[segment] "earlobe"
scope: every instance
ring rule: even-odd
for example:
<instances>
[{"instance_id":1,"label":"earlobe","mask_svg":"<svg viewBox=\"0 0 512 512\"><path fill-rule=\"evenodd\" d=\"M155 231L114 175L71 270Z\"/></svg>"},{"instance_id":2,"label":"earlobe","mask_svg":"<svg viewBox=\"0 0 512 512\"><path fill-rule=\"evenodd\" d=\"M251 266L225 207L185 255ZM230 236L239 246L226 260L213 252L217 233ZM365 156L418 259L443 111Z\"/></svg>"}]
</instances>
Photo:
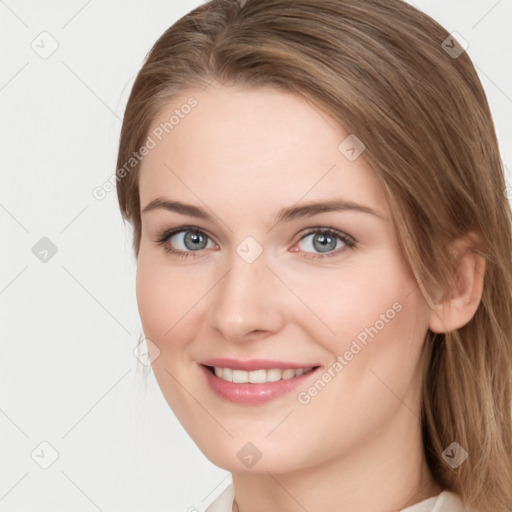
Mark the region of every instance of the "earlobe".
<instances>
[{"instance_id":1,"label":"earlobe","mask_svg":"<svg viewBox=\"0 0 512 512\"><path fill-rule=\"evenodd\" d=\"M429 325L430 330L436 333L445 333L460 328L468 323L474 317L482 296L486 263L484 257L478 253L475 235L471 234L464 238L455 240L451 245L449 252L454 258L454 279L451 288L439 299L431 310Z\"/></svg>"}]
</instances>

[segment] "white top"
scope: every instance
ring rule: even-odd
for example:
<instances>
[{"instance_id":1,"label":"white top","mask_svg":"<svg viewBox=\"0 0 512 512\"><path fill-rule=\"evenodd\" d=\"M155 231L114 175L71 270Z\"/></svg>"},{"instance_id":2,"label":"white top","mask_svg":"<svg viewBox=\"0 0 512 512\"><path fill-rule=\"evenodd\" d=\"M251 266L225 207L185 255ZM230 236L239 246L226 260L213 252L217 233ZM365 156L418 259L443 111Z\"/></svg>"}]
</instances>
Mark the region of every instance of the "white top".
<instances>
[{"instance_id":1,"label":"white top","mask_svg":"<svg viewBox=\"0 0 512 512\"><path fill-rule=\"evenodd\" d=\"M445 490L438 495L427 499L401 510L400 512L464 512L467 510L463 505L459 497L454 493ZM230 484L210 505L204 512L232 512L232 507L234 496L234 489L233 484Z\"/></svg>"}]
</instances>

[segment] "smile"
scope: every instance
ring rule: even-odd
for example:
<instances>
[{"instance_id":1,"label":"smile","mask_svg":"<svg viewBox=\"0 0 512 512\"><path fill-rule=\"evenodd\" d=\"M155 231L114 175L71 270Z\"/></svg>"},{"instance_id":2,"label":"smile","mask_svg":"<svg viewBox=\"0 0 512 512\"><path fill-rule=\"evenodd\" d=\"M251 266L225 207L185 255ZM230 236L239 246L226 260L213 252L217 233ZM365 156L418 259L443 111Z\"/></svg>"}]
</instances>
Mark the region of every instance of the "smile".
<instances>
[{"instance_id":1,"label":"smile","mask_svg":"<svg viewBox=\"0 0 512 512\"><path fill-rule=\"evenodd\" d=\"M275 368L269 369L261 369L250 371L228 368L216 367L209 367L212 372L219 378L228 382L239 383L259 383L276 382L282 380L287 380L304 374L309 372L314 368L282 369Z\"/></svg>"},{"instance_id":2,"label":"smile","mask_svg":"<svg viewBox=\"0 0 512 512\"><path fill-rule=\"evenodd\" d=\"M255 360L249 361L238 361L231 359L217 359L202 362L198 365L205 378L205 383L210 390L214 392L217 397L239 405L260 405L280 397L284 398L293 396L289 392L306 383L312 376L317 374L320 366L304 365L274 361Z\"/></svg>"}]
</instances>

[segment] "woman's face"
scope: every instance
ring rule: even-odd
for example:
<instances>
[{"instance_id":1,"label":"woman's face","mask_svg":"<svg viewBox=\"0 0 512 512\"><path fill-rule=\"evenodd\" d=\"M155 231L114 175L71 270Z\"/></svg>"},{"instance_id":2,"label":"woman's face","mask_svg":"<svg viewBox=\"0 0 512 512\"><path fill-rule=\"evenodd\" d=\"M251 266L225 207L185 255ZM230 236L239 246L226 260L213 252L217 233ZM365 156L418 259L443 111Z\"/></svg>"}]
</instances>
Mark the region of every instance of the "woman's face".
<instances>
[{"instance_id":1,"label":"woman's face","mask_svg":"<svg viewBox=\"0 0 512 512\"><path fill-rule=\"evenodd\" d=\"M212 462L231 471L267 471L278 473L313 466L352 453L393 433L403 440L418 426L420 388L420 352L428 326L429 310L402 255L383 189L364 157L364 147L327 114L301 96L267 87L254 89L229 88L213 84L203 91L190 90L162 110L150 129L151 148L142 165L140 177L142 236L137 269L137 299L143 327L152 355L154 372L165 398L188 433ZM214 374L203 365L227 368Z\"/></svg>"}]
</instances>

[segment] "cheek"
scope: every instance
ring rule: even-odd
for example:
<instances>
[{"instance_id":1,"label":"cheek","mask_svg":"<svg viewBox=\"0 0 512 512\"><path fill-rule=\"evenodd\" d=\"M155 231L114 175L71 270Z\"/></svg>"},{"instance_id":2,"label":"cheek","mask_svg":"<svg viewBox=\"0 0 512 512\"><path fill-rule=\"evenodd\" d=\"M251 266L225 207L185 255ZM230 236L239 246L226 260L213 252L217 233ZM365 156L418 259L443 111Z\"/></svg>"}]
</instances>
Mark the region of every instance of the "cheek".
<instances>
[{"instance_id":1,"label":"cheek","mask_svg":"<svg viewBox=\"0 0 512 512\"><path fill-rule=\"evenodd\" d=\"M417 295L409 293L417 287L415 281L402 260L394 252L387 250L367 258L358 258L357 263L340 266L340 270L326 269L315 273L314 279L297 279L293 284L298 295L303 298L312 314L295 320L305 326L307 322L314 329L313 338L322 344L333 354L338 355L348 349L352 340L359 339L362 345L373 336L383 337L384 332L396 334L408 324L407 316L414 316L420 305Z\"/></svg>"},{"instance_id":2,"label":"cheek","mask_svg":"<svg viewBox=\"0 0 512 512\"><path fill-rule=\"evenodd\" d=\"M319 313L336 335L319 336L319 329L315 338L330 353L333 362L339 362L333 370L335 383L322 400L344 401L348 410L358 409L368 403L379 404L385 409L386 405L392 405L395 399L391 389L400 396L407 394L412 382L416 377L421 350L428 326L428 308L413 277L397 257L382 258L382 265L367 265L365 272L352 271L343 284L315 302Z\"/></svg>"},{"instance_id":3,"label":"cheek","mask_svg":"<svg viewBox=\"0 0 512 512\"><path fill-rule=\"evenodd\" d=\"M171 287L166 284L157 270L144 256L139 256L137 267L136 282L136 290L137 302L140 316L146 337L157 343L165 334L168 329L173 325L172 310L169 306L173 301L173 297L175 293Z\"/></svg>"},{"instance_id":4,"label":"cheek","mask_svg":"<svg viewBox=\"0 0 512 512\"><path fill-rule=\"evenodd\" d=\"M337 333L331 336L321 324L312 334L316 342L324 347L331 356L331 363L319 378L325 383L313 383L310 387L299 390L300 416L296 429L307 430L310 437L320 435L330 440L330 446L345 447L349 439L354 441L367 438L404 405L415 411L420 382L418 367L423 342L428 325L426 305L413 280L399 267L387 264L385 272L370 269L365 276L354 273L337 291L333 290L314 302L318 315ZM330 422L316 421L315 418L325 418L328 410ZM339 431L344 431L344 439L340 438Z\"/></svg>"},{"instance_id":5,"label":"cheek","mask_svg":"<svg viewBox=\"0 0 512 512\"><path fill-rule=\"evenodd\" d=\"M150 340L158 349L158 354L152 361L152 369L156 379L170 407L181 416L182 407L187 401L180 387L171 376L175 377L179 381L183 380L180 370L185 367L183 356L185 341L189 336L187 329L187 311L191 309L194 302L190 288L184 287L184 273L177 271L171 272L161 255L155 254L156 251L145 251L141 245L137 264L136 281L136 294L139 313L145 337Z\"/></svg>"},{"instance_id":6,"label":"cheek","mask_svg":"<svg viewBox=\"0 0 512 512\"><path fill-rule=\"evenodd\" d=\"M154 253L158 251L145 250L142 245L137 263L136 282L136 294L139 313L146 337L151 339L162 351L164 341L172 337L181 317L187 312L187 294L183 293L184 287L182 282L183 278L180 272L172 272L166 266L160 255ZM188 290L190 296L190 286Z\"/></svg>"},{"instance_id":7,"label":"cheek","mask_svg":"<svg viewBox=\"0 0 512 512\"><path fill-rule=\"evenodd\" d=\"M181 345L181 340L189 339L193 334L193 330L197 325L195 318L200 312L205 300L205 295L214 283L213 276L209 275L205 269L202 273L191 267L181 266L168 263L164 250L151 250L141 247L137 264L136 281L136 294L139 313L146 337L152 340L162 351L177 350Z\"/></svg>"},{"instance_id":8,"label":"cheek","mask_svg":"<svg viewBox=\"0 0 512 512\"><path fill-rule=\"evenodd\" d=\"M408 393L418 370L418 364L428 324L428 308L411 273L402 259L391 251L379 258L351 268L344 268L340 275L327 280L317 275L314 288L309 281L310 292L303 288L302 293L309 298L308 304L318 317L314 322L302 320L303 329L309 330L310 337L330 354L329 368L335 377L326 376L332 383L313 408L326 406L331 402L343 402L347 410L357 410L369 403L379 404L384 408L393 405L394 396L389 389L402 396Z\"/></svg>"}]
</instances>

